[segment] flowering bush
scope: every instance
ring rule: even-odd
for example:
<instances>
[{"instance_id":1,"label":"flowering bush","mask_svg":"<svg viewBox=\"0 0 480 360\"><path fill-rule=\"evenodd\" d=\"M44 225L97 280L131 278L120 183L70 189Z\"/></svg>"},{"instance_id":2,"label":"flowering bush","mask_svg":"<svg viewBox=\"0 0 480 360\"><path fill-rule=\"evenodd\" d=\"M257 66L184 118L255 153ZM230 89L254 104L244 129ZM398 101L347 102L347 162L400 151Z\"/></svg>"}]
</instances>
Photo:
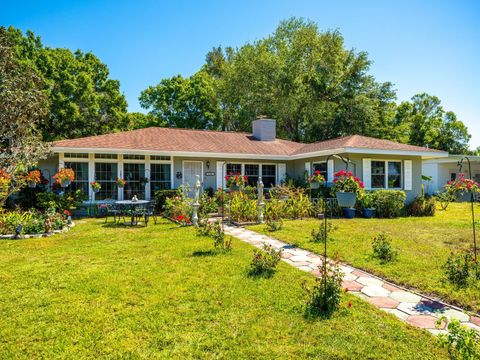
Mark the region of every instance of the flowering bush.
<instances>
[{"instance_id":1,"label":"flowering bush","mask_svg":"<svg viewBox=\"0 0 480 360\"><path fill-rule=\"evenodd\" d=\"M352 192L358 195L362 194L364 190L364 185L362 181L357 177L353 176L353 172L342 170L334 174L334 181L333 179L334 184L332 188L332 193L343 192Z\"/></svg>"},{"instance_id":2,"label":"flowering bush","mask_svg":"<svg viewBox=\"0 0 480 360\"><path fill-rule=\"evenodd\" d=\"M30 210L25 212L17 211L12 211L0 213L0 234L4 235L11 234L15 234L18 225L22 225L22 229L21 234L39 234L52 231L53 230L61 230L66 224L64 216L54 211L47 211L45 212Z\"/></svg>"},{"instance_id":3,"label":"flowering bush","mask_svg":"<svg viewBox=\"0 0 480 360\"><path fill-rule=\"evenodd\" d=\"M281 259L282 248L277 250L270 245L263 244L263 251L258 249L254 249L254 255L252 261L250 265L250 275L271 275L274 271Z\"/></svg>"},{"instance_id":4,"label":"flowering bush","mask_svg":"<svg viewBox=\"0 0 480 360\"><path fill-rule=\"evenodd\" d=\"M176 195L165 199L165 202L163 215L178 222L183 225L187 225L191 224L192 211L191 200L184 195L183 191L179 188Z\"/></svg>"},{"instance_id":5,"label":"flowering bush","mask_svg":"<svg viewBox=\"0 0 480 360\"><path fill-rule=\"evenodd\" d=\"M101 184L96 181L94 181L90 183L91 186L93 191L97 192L98 191L101 189Z\"/></svg>"},{"instance_id":6,"label":"flowering bush","mask_svg":"<svg viewBox=\"0 0 480 360\"><path fill-rule=\"evenodd\" d=\"M319 183L320 185L324 184L325 180L324 176L322 175L321 174L319 170L316 170L311 176L307 178L307 180L310 184L313 183Z\"/></svg>"},{"instance_id":7,"label":"flowering bush","mask_svg":"<svg viewBox=\"0 0 480 360\"><path fill-rule=\"evenodd\" d=\"M11 178L11 175L4 171L5 170L0 169L0 200L1 200L7 197L9 186Z\"/></svg>"},{"instance_id":8,"label":"flowering bush","mask_svg":"<svg viewBox=\"0 0 480 360\"><path fill-rule=\"evenodd\" d=\"M123 188L126 184L127 183L125 179L121 178L117 178L116 183L119 188Z\"/></svg>"},{"instance_id":9,"label":"flowering bush","mask_svg":"<svg viewBox=\"0 0 480 360\"><path fill-rule=\"evenodd\" d=\"M73 170L69 168L62 168L52 177L55 181L57 183L61 183L67 181L74 181L75 177L75 174Z\"/></svg>"},{"instance_id":10,"label":"flowering bush","mask_svg":"<svg viewBox=\"0 0 480 360\"><path fill-rule=\"evenodd\" d=\"M460 173L456 179L447 183L444 187L447 193L454 194L460 194L480 192L480 187L478 183L471 179L465 178L465 173Z\"/></svg>"},{"instance_id":11,"label":"flowering bush","mask_svg":"<svg viewBox=\"0 0 480 360\"><path fill-rule=\"evenodd\" d=\"M242 187L246 184L247 180L247 176L243 176L239 173L236 174L236 175L231 172L229 174L225 176L226 184L227 187L230 188L237 186L238 187Z\"/></svg>"}]
</instances>

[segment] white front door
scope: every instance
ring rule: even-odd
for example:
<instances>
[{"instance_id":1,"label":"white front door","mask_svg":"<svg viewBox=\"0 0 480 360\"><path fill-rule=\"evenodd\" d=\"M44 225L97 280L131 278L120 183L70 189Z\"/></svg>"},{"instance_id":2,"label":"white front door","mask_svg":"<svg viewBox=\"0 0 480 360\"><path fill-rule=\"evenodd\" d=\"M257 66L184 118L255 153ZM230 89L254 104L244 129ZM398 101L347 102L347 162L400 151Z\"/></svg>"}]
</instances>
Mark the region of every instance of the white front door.
<instances>
[{"instance_id":1,"label":"white front door","mask_svg":"<svg viewBox=\"0 0 480 360\"><path fill-rule=\"evenodd\" d=\"M183 183L184 185L188 184L190 189L189 194L192 197L197 175L199 176L201 182L203 182L203 162L199 161L183 161Z\"/></svg>"}]
</instances>

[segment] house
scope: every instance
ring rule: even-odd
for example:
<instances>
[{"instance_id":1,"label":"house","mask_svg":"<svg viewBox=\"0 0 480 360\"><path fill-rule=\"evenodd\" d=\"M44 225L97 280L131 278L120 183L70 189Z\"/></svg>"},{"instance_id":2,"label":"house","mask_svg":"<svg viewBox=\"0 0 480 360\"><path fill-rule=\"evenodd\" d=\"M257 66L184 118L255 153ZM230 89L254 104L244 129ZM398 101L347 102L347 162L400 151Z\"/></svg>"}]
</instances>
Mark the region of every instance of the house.
<instances>
[{"instance_id":1,"label":"house","mask_svg":"<svg viewBox=\"0 0 480 360\"><path fill-rule=\"evenodd\" d=\"M269 119L259 119L252 122L253 133L225 132L154 127L90 137L57 141L53 143L53 156L39 164L45 175L52 175L61 167L73 168L77 177L68 189L82 189L92 201L111 199L128 199L135 195L141 198L150 199L156 190L174 188L187 183L192 186L198 174L204 188L216 189L224 186L224 176L228 173L240 173L247 176L249 184L256 185L260 176L266 188L280 183L288 178L302 178L308 173L319 170L329 182L333 181L333 173L346 168L341 158L333 157L327 162L327 156L339 154L348 160L348 169L363 180L367 189L404 189L409 201L421 192L422 161L426 159L448 157L448 153L431 149L356 135L308 144L289 141L276 138L276 121ZM100 192L94 193L88 184L95 180L103 186ZM117 188L116 178L125 178L128 184L123 188Z\"/></svg>"},{"instance_id":2,"label":"house","mask_svg":"<svg viewBox=\"0 0 480 360\"><path fill-rule=\"evenodd\" d=\"M480 183L480 156L469 156L467 161L464 155L454 155L452 154L447 157L443 157L427 159L424 159L422 163L422 174L431 177L432 180L426 183L426 191L431 194L433 194L441 190L448 181L456 179L459 173L465 173L467 177L470 177ZM470 161L471 175L469 171L468 159ZM463 159L461 167L459 163Z\"/></svg>"}]
</instances>

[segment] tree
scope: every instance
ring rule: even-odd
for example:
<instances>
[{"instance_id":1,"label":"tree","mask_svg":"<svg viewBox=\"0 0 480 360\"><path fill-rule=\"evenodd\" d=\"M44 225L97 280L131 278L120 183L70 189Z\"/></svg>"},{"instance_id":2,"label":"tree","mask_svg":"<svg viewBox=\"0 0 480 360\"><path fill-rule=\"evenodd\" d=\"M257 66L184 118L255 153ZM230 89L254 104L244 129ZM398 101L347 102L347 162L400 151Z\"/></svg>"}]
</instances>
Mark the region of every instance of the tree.
<instances>
[{"instance_id":1,"label":"tree","mask_svg":"<svg viewBox=\"0 0 480 360\"><path fill-rule=\"evenodd\" d=\"M398 107L395 119L396 130L400 141L420 146L425 146L458 154L465 154L469 153L468 144L471 137L465 124L457 119L456 115L452 112L446 112L441 105L439 98L425 93L414 95L410 102L402 102Z\"/></svg>"},{"instance_id":2,"label":"tree","mask_svg":"<svg viewBox=\"0 0 480 360\"><path fill-rule=\"evenodd\" d=\"M165 125L173 127L201 129L218 129L220 124L218 104L216 98L216 93L212 77L204 71L200 71L188 78L184 78L178 75L171 78L161 80L159 84L155 86L151 86L142 92L139 99L142 107L146 109L150 110L149 114L158 120L154 121L159 125Z\"/></svg>"},{"instance_id":3,"label":"tree","mask_svg":"<svg viewBox=\"0 0 480 360\"><path fill-rule=\"evenodd\" d=\"M25 185L25 175L28 170L48 155L48 147L42 140L37 127L48 115L48 99L43 90L44 84L41 78L28 63L20 63L16 57L5 27L0 27L0 169L0 206L4 203L8 196Z\"/></svg>"},{"instance_id":4,"label":"tree","mask_svg":"<svg viewBox=\"0 0 480 360\"><path fill-rule=\"evenodd\" d=\"M395 109L395 92L390 83L377 83L368 72L371 63L366 53L345 49L343 38L338 31L320 32L313 22L293 18L282 22L274 33L266 38L243 46L236 51L228 47L224 53L220 48L215 48L208 54L204 68L216 81L223 125L225 129L249 131L253 119L262 114L278 120L278 132L281 137L304 141L313 141L351 134L361 134L384 137L389 137L387 129L391 127Z\"/></svg>"},{"instance_id":5,"label":"tree","mask_svg":"<svg viewBox=\"0 0 480 360\"><path fill-rule=\"evenodd\" d=\"M73 138L106 133L127 128L126 113L127 104L124 95L120 93L118 80L109 79L109 69L92 52L84 53L78 49L75 53L67 49L43 47L39 37L29 31L24 36L21 31L10 27L7 31L8 38L15 46L17 56L21 61L29 63L37 72L44 82L44 89L50 101L49 116L41 121L38 126L42 134L44 140L53 140L65 138Z\"/></svg>"}]
</instances>

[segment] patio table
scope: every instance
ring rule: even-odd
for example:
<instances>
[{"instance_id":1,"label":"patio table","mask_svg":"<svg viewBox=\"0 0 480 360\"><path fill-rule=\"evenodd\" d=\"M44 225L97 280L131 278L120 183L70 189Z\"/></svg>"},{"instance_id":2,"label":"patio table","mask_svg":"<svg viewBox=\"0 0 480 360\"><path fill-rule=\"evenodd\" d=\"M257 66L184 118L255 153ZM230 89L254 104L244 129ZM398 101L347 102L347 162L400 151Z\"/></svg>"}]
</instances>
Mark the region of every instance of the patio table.
<instances>
[{"instance_id":1,"label":"patio table","mask_svg":"<svg viewBox=\"0 0 480 360\"><path fill-rule=\"evenodd\" d=\"M135 221L135 208L140 205L145 205L149 203L149 201L147 200L139 200L135 201L129 200L121 200L114 202L118 205L123 205L127 207L131 210L131 222L125 222L124 225L133 226L138 225L138 222Z\"/></svg>"}]
</instances>

